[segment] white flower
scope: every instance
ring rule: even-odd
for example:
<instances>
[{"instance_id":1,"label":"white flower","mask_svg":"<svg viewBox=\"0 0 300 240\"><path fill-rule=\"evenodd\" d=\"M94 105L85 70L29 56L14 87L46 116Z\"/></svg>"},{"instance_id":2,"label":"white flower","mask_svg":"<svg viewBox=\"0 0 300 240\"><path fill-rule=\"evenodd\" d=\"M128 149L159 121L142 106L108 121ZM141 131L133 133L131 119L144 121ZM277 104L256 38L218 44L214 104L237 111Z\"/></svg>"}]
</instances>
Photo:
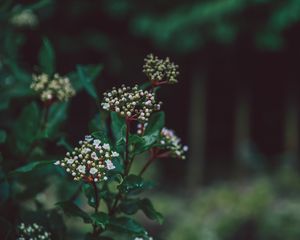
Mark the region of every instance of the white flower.
<instances>
[{"instance_id":1,"label":"white flower","mask_svg":"<svg viewBox=\"0 0 300 240\"><path fill-rule=\"evenodd\" d=\"M103 148L106 150L110 150L110 145L106 143L107 144L103 144Z\"/></svg>"},{"instance_id":2,"label":"white flower","mask_svg":"<svg viewBox=\"0 0 300 240\"><path fill-rule=\"evenodd\" d=\"M95 160L99 159L98 158L97 154L94 152L91 154L91 157Z\"/></svg>"},{"instance_id":3,"label":"white flower","mask_svg":"<svg viewBox=\"0 0 300 240\"><path fill-rule=\"evenodd\" d=\"M110 104L108 103L103 103L102 105L103 109L108 110L109 110L110 106Z\"/></svg>"},{"instance_id":4,"label":"white flower","mask_svg":"<svg viewBox=\"0 0 300 240\"><path fill-rule=\"evenodd\" d=\"M95 146L98 146L101 142L99 139L95 139L93 142L94 147Z\"/></svg>"},{"instance_id":5,"label":"white flower","mask_svg":"<svg viewBox=\"0 0 300 240\"><path fill-rule=\"evenodd\" d=\"M93 137L90 135L86 135L85 138L85 140L89 142L93 140Z\"/></svg>"},{"instance_id":6,"label":"white flower","mask_svg":"<svg viewBox=\"0 0 300 240\"><path fill-rule=\"evenodd\" d=\"M69 164L74 164L72 163L76 160L72 159L68 159L67 162Z\"/></svg>"},{"instance_id":7,"label":"white flower","mask_svg":"<svg viewBox=\"0 0 300 240\"><path fill-rule=\"evenodd\" d=\"M115 168L115 167L111 160L105 160L106 166L108 170L116 169Z\"/></svg>"},{"instance_id":8,"label":"white flower","mask_svg":"<svg viewBox=\"0 0 300 240\"><path fill-rule=\"evenodd\" d=\"M94 174L98 172L98 170L96 168L92 167L89 172L92 174Z\"/></svg>"},{"instance_id":9,"label":"white flower","mask_svg":"<svg viewBox=\"0 0 300 240\"><path fill-rule=\"evenodd\" d=\"M60 165L60 161L57 161L53 164L56 165Z\"/></svg>"},{"instance_id":10,"label":"white flower","mask_svg":"<svg viewBox=\"0 0 300 240\"><path fill-rule=\"evenodd\" d=\"M79 165L77 168L78 171L82 173L85 173L86 169L86 166L83 165Z\"/></svg>"},{"instance_id":11,"label":"white flower","mask_svg":"<svg viewBox=\"0 0 300 240\"><path fill-rule=\"evenodd\" d=\"M112 157L119 157L119 153L115 152L112 152Z\"/></svg>"},{"instance_id":12,"label":"white flower","mask_svg":"<svg viewBox=\"0 0 300 240\"><path fill-rule=\"evenodd\" d=\"M184 146L183 149L183 151L188 151L188 146Z\"/></svg>"},{"instance_id":13,"label":"white flower","mask_svg":"<svg viewBox=\"0 0 300 240\"><path fill-rule=\"evenodd\" d=\"M91 151L91 149L87 148L83 148L82 151L82 153L86 154L87 153Z\"/></svg>"}]
</instances>

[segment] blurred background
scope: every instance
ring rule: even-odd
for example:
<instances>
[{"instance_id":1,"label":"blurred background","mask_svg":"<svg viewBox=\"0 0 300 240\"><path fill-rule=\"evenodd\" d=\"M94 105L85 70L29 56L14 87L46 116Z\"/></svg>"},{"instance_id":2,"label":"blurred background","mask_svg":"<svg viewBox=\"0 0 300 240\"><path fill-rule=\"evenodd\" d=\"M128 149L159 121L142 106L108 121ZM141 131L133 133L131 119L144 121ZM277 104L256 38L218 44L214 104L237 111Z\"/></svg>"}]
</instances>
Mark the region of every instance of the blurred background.
<instances>
[{"instance_id":1,"label":"blurred background","mask_svg":"<svg viewBox=\"0 0 300 240\"><path fill-rule=\"evenodd\" d=\"M25 71L34 72L38 63L37 55L44 37L48 37L55 49L57 72L63 75L75 70L77 64L102 64L103 70L95 82L99 96L109 88L123 84L133 85L147 80L142 72L143 59L149 52L164 58L168 56L179 65L180 75L178 85L164 87L158 94L164 103L167 126L175 131L189 147L188 159L184 161L169 159L156 163L148 174L155 177L159 187L153 194L158 209L167 217L162 227L147 221L151 233L159 239L176 240L223 240L253 239L292 240L300 239L300 219L299 108L300 0L198 0L174 1L108 0L66 0L18 1L0 0L0 9L13 15L21 14L24 9L31 9L27 14L27 26L12 20L9 25L3 23L7 15L2 15L0 29L1 47L0 58L14 56ZM97 111L97 105L84 91L72 99L67 130L69 139L74 142L88 131L88 123ZM18 46L18 55L10 48L11 44ZM15 36L8 40L9 33Z\"/></svg>"}]
</instances>

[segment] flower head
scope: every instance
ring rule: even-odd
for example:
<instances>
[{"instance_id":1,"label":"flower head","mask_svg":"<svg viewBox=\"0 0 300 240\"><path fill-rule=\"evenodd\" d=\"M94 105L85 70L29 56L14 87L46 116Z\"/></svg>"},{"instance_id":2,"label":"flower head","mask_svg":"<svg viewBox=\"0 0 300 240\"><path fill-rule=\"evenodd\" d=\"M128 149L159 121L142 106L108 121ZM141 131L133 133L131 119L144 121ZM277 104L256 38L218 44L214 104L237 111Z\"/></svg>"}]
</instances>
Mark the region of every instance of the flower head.
<instances>
[{"instance_id":1,"label":"flower head","mask_svg":"<svg viewBox=\"0 0 300 240\"><path fill-rule=\"evenodd\" d=\"M150 116L154 111L158 111L161 107L162 102L156 102L154 93L150 91L139 89L137 85L133 87L126 87L123 85L119 88L113 88L112 91L104 93L104 99L101 104L103 109L116 112L130 120L137 120L141 122L147 122Z\"/></svg>"},{"instance_id":2,"label":"flower head","mask_svg":"<svg viewBox=\"0 0 300 240\"><path fill-rule=\"evenodd\" d=\"M188 146L184 145L181 144L181 139L176 135L174 131L166 128L163 128L160 133L160 135L157 141L156 146L157 148L165 150L170 152L170 156L181 159L185 159L186 158L185 154L188 150ZM137 127L137 134L142 135L143 135L146 127L147 127L147 123L145 124L138 124Z\"/></svg>"},{"instance_id":3,"label":"flower head","mask_svg":"<svg viewBox=\"0 0 300 240\"><path fill-rule=\"evenodd\" d=\"M68 172L73 176L74 180L80 180L82 179L87 182L97 182L103 180L107 180L107 172L115 168L112 159L120 155L119 154L111 150L110 145L105 143L103 145L99 139L95 139L90 135L86 136L84 141L80 141L79 144L80 146L75 148L73 152L68 152L63 160L55 162L54 164L62 166Z\"/></svg>"},{"instance_id":4,"label":"flower head","mask_svg":"<svg viewBox=\"0 0 300 240\"><path fill-rule=\"evenodd\" d=\"M27 224L21 223L22 224L18 225L17 230L18 233L17 240L25 240L29 239L40 240L51 240L51 234L44 229L45 228L35 223L31 224Z\"/></svg>"},{"instance_id":5,"label":"flower head","mask_svg":"<svg viewBox=\"0 0 300 240\"><path fill-rule=\"evenodd\" d=\"M75 91L70 82L69 78L65 77L62 77L58 74L54 74L53 78L52 78L48 75L44 73L43 74L37 75L33 75L33 81L30 87L35 91L39 93L40 95L41 100L45 102L50 101L57 100L62 101L66 101L71 97L75 95Z\"/></svg>"},{"instance_id":6,"label":"flower head","mask_svg":"<svg viewBox=\"0 0 300 240\"><path fill-rule=\"evenodd\" d=\"M10 20L11 24L12 24L17 27L28 27L33 28L37 26L38 24L38 19L36 15L29 9L25 9L20 12L16 14L13 15Z\"/></svg>"},{"instance_id":7,"label":"flower head","mask_svg":"<svg viewBox=\"0 0 300 240\"><path fill-rule=\"evenodd\" d=\"M143 72L146 74L150 81L156 85L160 85L162 83L171 83L169 84L177 83L177 77L179 74L178 69L178 65L177 65L170 61L171 60L167 57L166 59L160 59L152 54L150 54L145 58L145 62L143 66Z\"/></svg>"}]
</instances>

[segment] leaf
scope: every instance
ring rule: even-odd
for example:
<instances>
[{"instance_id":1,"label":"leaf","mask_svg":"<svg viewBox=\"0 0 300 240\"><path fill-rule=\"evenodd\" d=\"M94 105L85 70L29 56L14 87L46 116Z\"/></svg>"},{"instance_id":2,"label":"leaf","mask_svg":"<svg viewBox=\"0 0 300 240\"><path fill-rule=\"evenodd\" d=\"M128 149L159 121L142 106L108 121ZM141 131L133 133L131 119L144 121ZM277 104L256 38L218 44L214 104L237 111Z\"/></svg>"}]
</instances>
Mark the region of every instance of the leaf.
<instances>
[{"instance_id":1,"label":"leaf","mask_svg":"<svg viewBox=\"0 0 300 240\"><path fill-rule=\"evenodd\" d=\"M30 172L37 168L38 168L42 167L46 165L52 164L56 161L50 160L48 161L39 161L31 162L11 172L10 173L9 175L21 174Z\"/></svg>"},{"instance_id":2,"label":"leaf","mask_svg":"<svg viewBox=\"0 0 300 240\"><path fill-rule=\"evenodd\" d=\"M108 136L107 137L107 133L103 131L97 131L90 134L93 136L93 137L98 139L102 141L101 142L105 143L109 143L111 142Z\"/></svg>"},{"instance_id":3,"label":"leaf","mask_svg":"<svg viewBox=\"0 0 300 240\"><path fill-rule=\"evenodd\" d=\"M135 214L138 210L142 210L147 217L152 220L156 221L161 224L162 224L163 220L163 215L158 212L157 212L153 206L153 205L150 200L145 198L146 199L127 199L121 202L120 206L120 210L124 213L130 215L131 215Z\"/></svg>"},{"instance_id":4,"label":"leaf","mask_svg":"<svg viewBox=\"0 0 300 240\"><path fill-rule=\"evenodd\" d=\"M84 193L88 200L88 204L92 207L94 208L95 206L95 198L94 191L93 187L89 184L85 184L84 183L83 188Z\"/></svg>"},{"instance_id":5,"label":"leaf","mask_svg":"<svg viewBox=\"0 0 300 240\"><path fill-rule=\"evenodd\" d=\"M133 195L138 194L144 190L151 188L152 186L153 185L148 182L145 182L140 176L134 175L131 174L131 175L125 177L123 181L118 187L121 193L126 194Z\"/></svg>"},{"instance_id":6,"label":"leaf","mask_svg":"<svg viewBox=\"0 0 300 240\"><path fill-rule=\"evenodd\" d=\"M118 113L114 112L111 112L111 123L112 131L114 138L116 142L120 141L121 139L125 139L126 129L125 119L121 117Z\"/></svg>"},{"instance_id":7,"label":"leaf","mask_svg":"<svg viewBox=\"0 0 300 240\"><path fill-rule=\"evenodd\" d=\"M64 136L61 136L57 143L58 146L62 146L63 147L68 151L70 152L73 151L73 147L69 144Z\"/></svg>"},{"instance_id":8,"label":"leaf","mask_svg":"<svg viewBox=\"0 0 300 240\"><path fill-rule=\"evenodd\" d=\"M117 218L113 218L110 220L109 227L114 231L123 232L133 234L140 234L145 235L146 233L146 231L142 226L132 219L127 217L121 217Z\"/></svg>"},{"instance_id":9,"label":"leaf","mask_svg":"<svg viewBox=\"0 0 300 240\"><path fill-rule=\"evenodd\" d=\"M30 147L32 143L36 138L39 130L40 120L41 115L40 110L37 105L37 104L33 102L24 108L21 114L15 124L14 129L14 135L16 143L13 147L18 149L16 150L22 152L20 153L25 153Z\"/></svg>"},{"instance_id":10,"label":"leaf","mask_svg":"<svg viewBox=\"0 0 300 240\"><path fill-rule=\"evenodd\" d=\"M0 130L0 144L5 142L6 140L6 136L7 138L6 132L4 130Z\"/></svg>"},{"instance_id":11,"label":"leaf","mask_svg":"<svg viewBox=\"0 0 300 240\"><path fill-rule=\"evenodd\" d=\"M97 114L96 114L92 120L90 121L89 126L89 131L92 132L98 131L102 131L106 133L108 133L108 131L106 121L108 116L106 112L102 112Z\"/></svg>"},{"instance_id":12,"label":"leaf","mask_svg":"<svg viewBox=\"0 0 300 240\"><path fill-rule=\"evenodd\" d=\"M55 53L51 43L50 42L48 38L43 38L42 46L39 53L39 64L41 68L42 71L47 74L50 75L54 74L55 70Z\"/></svg>"},{"instance_id":13,"label":"leaf","mask_svg":"<svg viewBox=\"0 0 300 240\"><path fill-rule=\"evenodd\" d=\"M66 120L67 116L67 111L68 103L64 102L66 103L56 103L52 105L49 111L49 113L47 125L47 129L46 129L48 137L53 137L58 130L61 124Z\"/></svg>"},{"instance_id":14,"label":"leaf","mask_svg":"<svg viewBox=\"0 0 300 240\"><path fill-rule=\"evenodd\" d=\"M92 223L92 220L89 215L77 206L77 205L70 201L66 201L62 202L59 202L55 204L58 206L63 210L65 214L71 217L78 217L82 218L82 220L86 223Z\"/></svg>"},{"instance_id":15,"label":"leaf","mask_svg":"<svg viewBox=\"0 0 300 240\"><path fill-rule=\"evenodd\" d=\"M100 73L102 69L102 67L101 65L97 65L92 68L88 69L80 65L78 65L77 68L77 73L79 77L79 79L83 87L85 88L89 95L95 99L97 99L98 98L96 90L93 84L93 82Z\"/></svg>"},{"instance_id":16,"label":"leaf","mask_svg":"<svg viewBox=\"0 0 300 240\"><path fill-rule=\"evenodd\" d=\"M101 227L103 230L107 228L106 227L109 223L109 218L107 214L103 212L98 212L100 213L95 213L91 215L91 218L96 225Z\"/></svg>"},{"instance_id":17,"label":"leaf","mask_svg":"<svg viewBox=\"0 0 300 240\"><path fill-rule=\"evenodd\" d=\"M164 112L160 111L160 112L153 113L150 118L147 126L145 130L145 136L158 135L164 126L165 124L165 116Z\"/></svg>"}]
</instances>

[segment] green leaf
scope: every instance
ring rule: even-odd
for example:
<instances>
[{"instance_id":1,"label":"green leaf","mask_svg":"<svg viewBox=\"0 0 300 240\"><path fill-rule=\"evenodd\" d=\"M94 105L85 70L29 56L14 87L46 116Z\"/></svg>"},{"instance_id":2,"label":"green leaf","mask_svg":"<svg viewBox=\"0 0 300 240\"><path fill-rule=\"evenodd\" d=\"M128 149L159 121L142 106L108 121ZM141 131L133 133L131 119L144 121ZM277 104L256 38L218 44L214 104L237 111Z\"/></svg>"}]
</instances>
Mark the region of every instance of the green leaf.
<instances>
[{"instance_id":1,"label":"green leaf","mask_svg":"<svg viewBox=\"0 0 300 240\"><path fill-rule=\"evenodd\" d=\"M103 212L98 212L100 213L95 213L91 215L91 218L96 225L100 227L104 230L109 223L109 218L107 214Z\"/></svg>"},{"instance_id":2,"label":"green leaf","mask_svg":"<svg viewBox=\"0 0 300 240\"><path fill-rule=\"evenodd\" d=\"M89 95L95 99L97 99L98 98L96 90L93 84L93 82L100 73L102 69L102 67L101 65L97 65L92 68L90 68L88 69L80 65L78 65L77 68L77 73L79 77L79 79L83 87L85 88Z\"/></svg>"},{"instance_id":3,"label":"green leaf","mask_svg":"<svg viewBox=\"0 0 300 240\"><path fill-rule=\"evenodd\" d=\"M62 202L59 202L55 204L60 207L64 212L67 215L71 217L78 217L82 218L82 220L86 223L92 223L92 220L90 216L85 212L77 206L77 205L70 201L66 201Z\"/></svg>"},{"instance_id":4,"label":"green leaf","mask_svg":"<svg viewBox=\"0 0 300 240\"><path fill-rule=\"evenodd\" d=\"M48 38L43 38L42 46L39 53L39 64L41 68L42 71L47 74L50 75L54 74L55 70L55 53L51 43L50 42Z\"/></svg>"},{"instance_id":5,"label":"green leaf","mask_svg":"<svg viewBox=\"0 0 300 240\"><path fill-rule=\"evenodd\" d=\"M125 119L121 117L118 113L114 112L111 112L111 123L112 131L114 138L116 142L120 141L121 139L125 139L126 129Z\"/></svg>"},{"instance_id":6,"label":"green leaf","mask_svg":"<svg viewBox=\"0 0 300 240\"><path fill-rule=\"evenodd\" d=\"M69 144L64 136L61 136L57 143L58 146L62 146L63 147L68 151L70 152L73 151L73 147Z\"/></svg>"},{"instance_id":7,"label":"green leaf","mask_svg":"<svg viewBox=\"0 0 300 240\"><path fill-rule=\"evenodd\" d=\"M153 185L148 182L145 182L140 176L134 175L128 175L130 176L126 176L123 181L118 187L121 193L125 194L134 195L138 194L144 190L151 188L152 186Z\"/></svg>"},{"instance_id":8,"label":"green leaf","mask_svg":"<svg viewBox=\"0 0 300 240\"><path fill-rule=\"evenodd\" d=\"M164 126L165 124L165 116L164 112L160 111L160 112L153 113L150 118L144 134L146 136L151 136L153 135L158 136L158 135Z\"/></svg>"},{"instance_id":9,"label":"green leaf","mask_svg":"<svg viewBox=\"0 0 300 240\"><path fill-rule=\"evenodd\" d=\"M162 224L163 220L163 215L158 212L157 212L153 206L153 205L150 200L145 198L146 199L127 199L121 202L120 206L120 210L124 213L130 215L131 215L135 214L138 210L142 210L146 216L150 219Z\"/></svg>"},{"instance_id":10,"label":"green leaf","mask_svg":"<svg viewBox=\"0 0 300 240\"><path fill-rule=\"evenodd\" d=\"M94 208L95 206L95 195L93 187L92 188L91 184L85 184L84 183L83 188L84 193L88 200L88 204L92 207Z\"/></svg>"},{"instance_id":11,"label":"green leaf","mask_svg":"<svg viewBox=\"0 0 300 240\"><path fill-rule=\"evenodd\" d=\"M96 114L92 120L90 121L89 126L89 132L102 131L106 133L108 133L107 124L106 125L107 116L108 118L107 112L103 112Z\"/></svg>"},{"instance_id":12,"label":"green leaf","mask_svg":"<svg viewBox=\"0 0 300 240\"><path fill-rule=\"evenodd\" d=\"M108 136L107 137L107 133L103 131L97 131L90 134L93 136L93 137L98 139L102 141L101 142L105 143L109 143L111 142Z\"/></svg>"},{"instance_id":13,"label":"green leaf","mask_svg":"<svg viewBox=\"0 0 300 240\"><path fill-rule=\"evenodd\" d=\"M0 144L5 142L6 140L6 136L7 138L6 132L4 130L0 130Z\"/></svg>"},{"instance_id":14,"label":"green leaf","mask_svg":"<svg viewBox=\"0 0 300 240\"><path fill-rule=\"evenodd\" d=\"M57 131L58 131L61 124L66 120L67 116L67 111L68 103L64 102L65 103L56 103L52 105L49 111L49 113L47 125L47 129L46 129L48 137L53 137Z\"/></svg>"},{"instance_id":15,"label":"green leaf","mask_svg":"<svg viewBox=\"0 0 300 240\"><path fill-rule=\"evenodd\" d=\"M37 105L37 104L33 102L24 108L21 114L15 124L14 129L15 145L11 147L15 148L22 153L25 153L30 147L33 141L38 137L38 133L40 124L40 120L41 116L40 110Z\"/></svg>"},{"instance_id":16,"label":"green leaf","mask_svg":"<svg viewBox=\"0 0 300 240\"><path fill-rule=\"evenodd\" d=\"M132 219L127 217L121 217L117 218L112 218L110 221L109 226L113 231L124 232L124 233L137 234L145 235L146 233L146 231L142 226Z\"/></svg>"},{"instance_id":17,"label":"green leaf","mask_svg":"<svg viewBox=\"0 0 300 240\"><path fill-rule=\"evenodd\" d=\"M56 161L50 160L46 161L39 161L31 162L11 172L10 173L9 175L21 174L30 172L37 168L38 168L51 164L52 164Z\"/></svg>"}]
</instances>

